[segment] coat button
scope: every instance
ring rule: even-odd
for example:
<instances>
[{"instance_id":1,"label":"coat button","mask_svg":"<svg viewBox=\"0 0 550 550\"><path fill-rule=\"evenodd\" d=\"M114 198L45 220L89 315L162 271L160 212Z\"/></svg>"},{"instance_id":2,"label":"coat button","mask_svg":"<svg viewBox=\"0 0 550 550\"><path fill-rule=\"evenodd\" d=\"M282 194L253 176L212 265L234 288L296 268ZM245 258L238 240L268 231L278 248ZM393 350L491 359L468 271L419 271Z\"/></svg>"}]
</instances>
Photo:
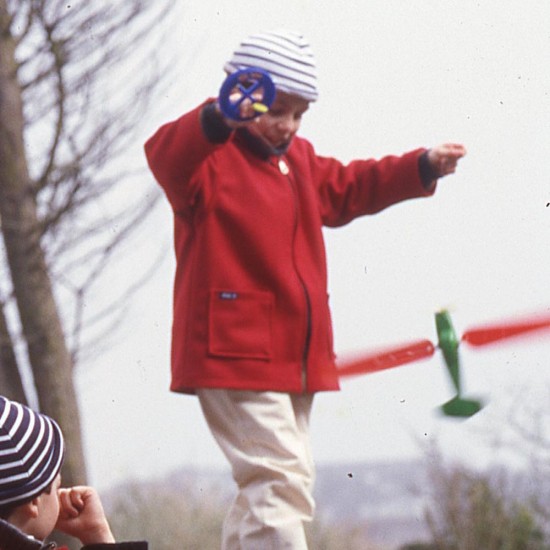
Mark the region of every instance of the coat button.
<instances>
[{"instance_id":1,"label":"coat button","mask_svg":"<svg viewBox=\"0 0 550 550\"><path fill-rule=\"evenodd\" d=\"M286 176L287 175L288 175L290 171L289 167L285 161L281 158L278 162L278 166L281 173Z\"/></svg>"}]
</instances>

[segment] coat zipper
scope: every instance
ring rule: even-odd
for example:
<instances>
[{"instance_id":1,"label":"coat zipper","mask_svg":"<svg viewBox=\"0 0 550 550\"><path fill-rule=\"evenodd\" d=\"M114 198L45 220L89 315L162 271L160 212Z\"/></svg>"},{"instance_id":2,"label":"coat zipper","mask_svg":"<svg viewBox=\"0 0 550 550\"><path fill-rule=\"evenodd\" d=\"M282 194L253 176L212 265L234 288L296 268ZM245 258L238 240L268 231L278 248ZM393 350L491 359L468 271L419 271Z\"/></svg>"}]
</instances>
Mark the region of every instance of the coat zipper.
<instances>
[{"instance_id":1,"label":"coat zipper","mask_svg":"<svg viewBox=\"0 0 550 550\"><path fill-rule=\"evenodd\" d=\"M307 366L310 344L312 327L311 318L311 304L307 288L297 268L293 254L293 259L296 275L299 281L303 291L306 305L306 335L302 354L301 379L302 392L306 393L308 384L307 370ZM294 200L294 211L295 215L293 237L294 243L295 241L298 229L299 215L297 192L294 184L290 176L289 166L281 156L278 161L278 166L279 170L285 178L291 190ZM294 245L292 249L294 253Z\"/></svg>"}]
</instances>

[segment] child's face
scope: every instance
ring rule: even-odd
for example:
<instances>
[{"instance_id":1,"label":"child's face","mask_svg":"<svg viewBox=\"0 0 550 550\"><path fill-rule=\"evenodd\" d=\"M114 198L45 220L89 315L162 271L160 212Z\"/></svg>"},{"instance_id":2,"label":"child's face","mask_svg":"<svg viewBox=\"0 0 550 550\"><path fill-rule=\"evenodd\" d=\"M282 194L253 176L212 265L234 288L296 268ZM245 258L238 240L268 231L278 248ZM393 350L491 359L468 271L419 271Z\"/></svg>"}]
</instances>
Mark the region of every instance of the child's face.
<instances>
[{"instance_id":1,"label":"child's face","mask_svg":"<svg viewBox=\"0 0 550 550\"><path fill-rule=\"evenodd\" d=\"M278 91L276 97L268 112L264 115L258 118L255 123L251 124L249 128L252 132L264 139L269 145L275 148L283 148L289 144L298 130L300 126L303 114L307 111L309 104L307 100Z\"/></svg>"},{"instance_id":2,"label":"child's face","mask_svg":"<svg viewBox=\"0 0 550 550\"><path fill-rule=\"evenodd\" d=\"M58 493L61 483L61 476L58 474L52 484L50 492L41 494L37 499L38 512L34 521L31 534L37 539L42 540L49 536L53 530L57 522L60 510L60 505Z\"/></svg>"}]
</instances>

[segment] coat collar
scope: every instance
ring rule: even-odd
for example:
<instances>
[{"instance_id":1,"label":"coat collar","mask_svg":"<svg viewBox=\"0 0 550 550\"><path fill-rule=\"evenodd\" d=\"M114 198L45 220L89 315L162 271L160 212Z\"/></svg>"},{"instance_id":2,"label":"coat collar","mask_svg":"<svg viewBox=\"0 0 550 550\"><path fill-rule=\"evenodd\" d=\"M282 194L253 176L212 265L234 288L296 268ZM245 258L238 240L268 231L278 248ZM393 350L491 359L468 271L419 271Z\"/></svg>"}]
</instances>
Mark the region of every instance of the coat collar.
<instances>
[{"instance_id":1,"label":"coat collar","mask_svg":"<svg viewBox=\"0 0 550 550\"><path fill-rule=\"evenodd\" d=\"M31 537L30 537L11 524L4 520L0 519L0 550L53 550L57 548L55 543L42 543ZM59 548L56 550L64 550Z\"/></svg>"},{"instance_id":2,"label":"coat collar","mask_svg":"<svg viewBox=\"0 0 550 550\"><path fill-rule=\"evenodd\" d=\"M260 139L249 131L247 128L243 127L236 130L236 139L247 147L253 153L264 160L268 160L271 156L280 157L286 153L290 144L281 148L275 148L270 146L264 141Z\"/></svg>"}]
</instances>

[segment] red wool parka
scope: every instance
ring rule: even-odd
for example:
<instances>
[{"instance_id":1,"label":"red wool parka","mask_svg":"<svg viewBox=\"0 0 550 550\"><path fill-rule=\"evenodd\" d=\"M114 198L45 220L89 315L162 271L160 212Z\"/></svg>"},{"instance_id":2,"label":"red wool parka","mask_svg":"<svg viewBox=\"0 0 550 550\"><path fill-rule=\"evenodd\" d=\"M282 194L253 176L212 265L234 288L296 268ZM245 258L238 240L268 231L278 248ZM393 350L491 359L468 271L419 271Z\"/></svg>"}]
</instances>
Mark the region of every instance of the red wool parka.
<instances>
[{"instance_id":1,"label":"red wool parka","mask_svg":"<svg viewBox=\"0 0 550 550\"><path fill-rule=\"evenodd\" d=\"M146 143L145 150L150 168L167 196L174 213L174 241L177 264L174 284L171 391L191 393L197 388L220 388L264 391L309 392L339 389L339 384L334 359L331 321L327 292L327 270L322 226L341 226L362 215L375 213L395 203L411 198L431 195L434 190L423 187L417 162L424 149L415 150L400 157L389 156L379 160L358 160L345 165L335 159L318 156L309 141L296 136L283 156L263 155L250 147L241 130L233 132L223 144L208 141L201 122L202 105L178 119L162 126Z\"/></svg>"}]
</instances>

